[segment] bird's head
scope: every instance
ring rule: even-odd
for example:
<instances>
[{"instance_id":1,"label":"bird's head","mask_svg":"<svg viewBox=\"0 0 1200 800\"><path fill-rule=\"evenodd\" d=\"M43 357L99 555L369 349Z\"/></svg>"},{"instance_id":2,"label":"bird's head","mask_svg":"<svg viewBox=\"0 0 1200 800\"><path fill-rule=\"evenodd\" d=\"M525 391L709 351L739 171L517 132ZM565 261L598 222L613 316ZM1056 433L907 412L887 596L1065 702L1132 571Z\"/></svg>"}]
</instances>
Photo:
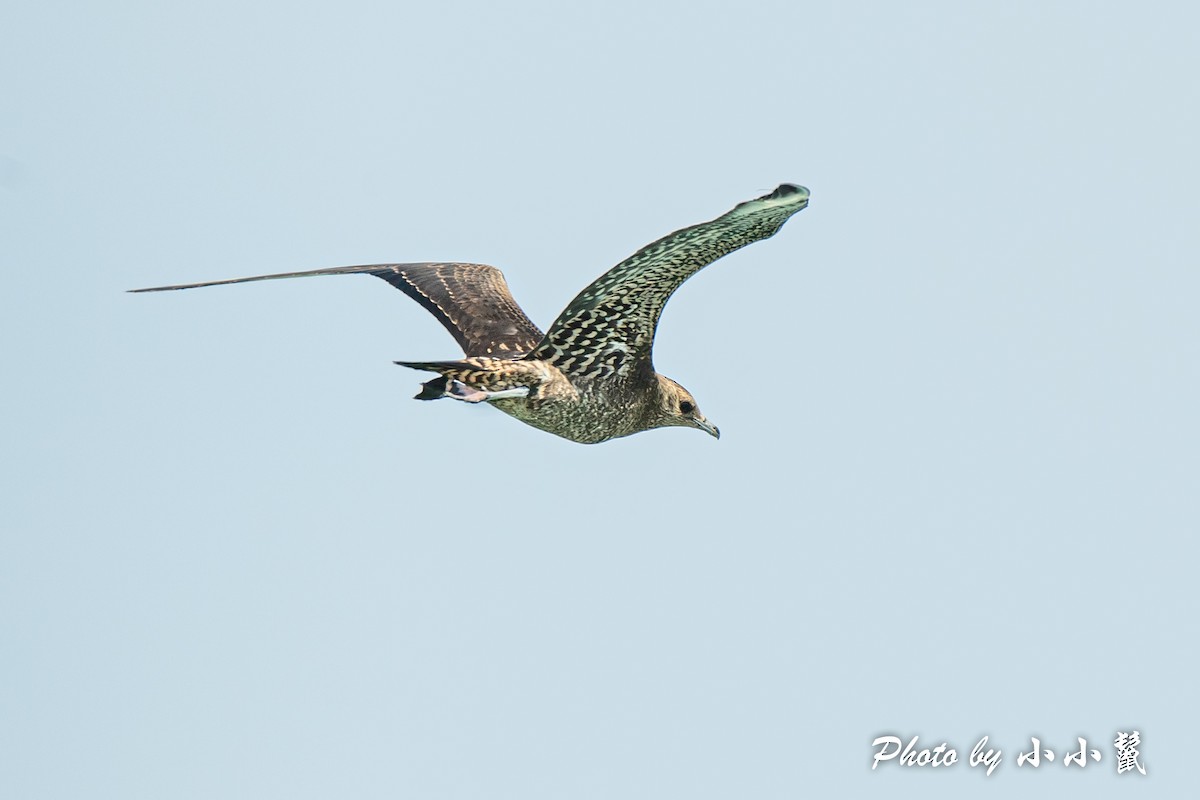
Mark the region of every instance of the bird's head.
<instances>
[{"instance_id":1,"label":"bird's head","mask_svg":"<svg viewBox=\"0 0 1200 800\"><path fill-rule=\"evenodd\" d=\"M674 426L692 427L703 431L719 439L719 429L708 421L700 411L694 397L689 391L674 381L661 375L657 375L658 389L657 427Z\"/></svg>"}]
</instances>

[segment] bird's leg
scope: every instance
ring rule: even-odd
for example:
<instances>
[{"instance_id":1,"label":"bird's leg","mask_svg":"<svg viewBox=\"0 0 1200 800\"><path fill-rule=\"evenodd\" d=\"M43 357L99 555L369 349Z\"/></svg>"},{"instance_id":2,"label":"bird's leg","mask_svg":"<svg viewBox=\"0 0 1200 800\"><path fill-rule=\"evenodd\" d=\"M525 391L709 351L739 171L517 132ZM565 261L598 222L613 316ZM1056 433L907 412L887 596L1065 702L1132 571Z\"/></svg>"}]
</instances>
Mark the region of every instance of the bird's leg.
<instances>
[{"instance_id":1,"label":"bird's leg","mask_svg":"<svg viewBox=\"0 0 1200 800\"><path fill-rule=\"evenodd\" d=\"M425 382L415 399L432 400L447 397L465 402L476 403L494 400L530 397L553 375L542 362L515 361L478 357L452 362L395 362L407 367L441 373L441 377Z\"/></svg>"},{"instance_id":2,"label":"bird's leg","mask_svg":"<svg viewBox=\"0 0 1200 800\"><path fill-rule=\"evenodd\" d=\"M448 380L445 385L443 396L469 403L477 403L482 402L488 399L489 393L485 391L480 390L470 387L458 380Z\"/></svg>"},{"instance_id":3,"label":"bird's leg","mask_svg":"<svg viewBox=\"0 0 1200 800\"><path fill-rule=\"evenodd\" d=\"M523 399L529 397L534 391L533 387L518 387L503 390L488 392L487 401L511 398L518 398Z\"/></svg>"},{"instance_id":4,"label":"bird's leg","mask_svg":"<svg viewBox=\"0 0 1200 800\"><path fill-rule=\"evenodd\" d=\"M524 398L528 397L533 388L529 387L518 387L495 391L486 391L473 388L457 380L450 380L445 391L445 396L468 403L476 403L498 399L513 398Z\"/></svg>"}]
</instances>

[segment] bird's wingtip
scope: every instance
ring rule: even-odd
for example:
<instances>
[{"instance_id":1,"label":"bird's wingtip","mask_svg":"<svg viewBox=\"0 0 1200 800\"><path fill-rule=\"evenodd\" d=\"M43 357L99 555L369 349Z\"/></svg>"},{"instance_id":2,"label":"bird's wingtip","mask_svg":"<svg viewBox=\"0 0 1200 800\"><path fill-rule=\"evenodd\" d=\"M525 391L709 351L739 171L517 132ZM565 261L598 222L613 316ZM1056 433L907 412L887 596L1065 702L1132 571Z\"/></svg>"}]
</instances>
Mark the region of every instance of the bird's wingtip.
<instances>
[{"instance_id":1,"label":"bird's wingtip","mask_svg":"<svg viewBox=\"0 0 1200 800\"><path fill-rule=\"evenodd\" d=\"M778 200L791 198L797 200L807 200L810 195L810 191L805 187L797 184L787 183L782 183L771 194L762 199Z\"/></svg>"},{"instance_id":2,"label":"bird's wingtip","mask_svg":"<svg viewBox=\"0 0 1200 800\"><path fill-rule=\"evenodd\" d=\"M734 210L738 212L753 211L757 209L776 207L784 207L799 211L808 205L810 193L808 188L798 184L788 183L782 183L772 192L740 204Z\"/></svg>"},{"instance_id":3,"label":"bird's wingtip","mask_svg":"<svg viewBox=\"0 0 1200 800\"><path fill-rule=\"evenodd\" d=\"M126 290L126 293L140 293L161 292L177 290L181 289L194 288L192 285L173 285L171 286L165 286L141 288Z\"/></svg>"}]
</instances>

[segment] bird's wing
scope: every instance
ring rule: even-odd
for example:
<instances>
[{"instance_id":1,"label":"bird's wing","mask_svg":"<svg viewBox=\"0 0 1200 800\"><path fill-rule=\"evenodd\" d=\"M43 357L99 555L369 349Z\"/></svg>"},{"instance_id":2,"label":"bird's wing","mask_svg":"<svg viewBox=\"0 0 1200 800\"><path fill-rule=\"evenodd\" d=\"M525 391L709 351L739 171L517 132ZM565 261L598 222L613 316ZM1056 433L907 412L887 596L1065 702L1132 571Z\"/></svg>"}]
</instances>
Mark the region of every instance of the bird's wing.
<instances>
[{"instance_id":1,"label":"bird's wing","mask_svg":"<svg viewBox=\"0 0 1200 800\"><path fill-rule=\"evenodd\" d=\"M570 376L598 378L627 375L650 366L653 341L660 314L669 297L690 276L726 254L776 233L788 218L808 205L809 191L805 188L785 183L770 194L741 204L714 220L679 230L649 245L605 273L582 292L563 311L528 358L548 360Z\"/></svg>"},{"instance_id":2,"label":"bird's wing","mask_svg":"<svg viewBox=\"0 0 1200 800\"><path fill-rule=\"evenodd\" d=\"M382 278L418 302L435 316L456 339L468 357L487 356L502 358L518 358L526 354L543 338L543 334L523 312L512 297L501 271L488 265L459 263L411 263L354 266L275 274L198 283L131 290L135 292L165 291L286 278L346 274L368 274Z\"/></svg>"}]
</instances>

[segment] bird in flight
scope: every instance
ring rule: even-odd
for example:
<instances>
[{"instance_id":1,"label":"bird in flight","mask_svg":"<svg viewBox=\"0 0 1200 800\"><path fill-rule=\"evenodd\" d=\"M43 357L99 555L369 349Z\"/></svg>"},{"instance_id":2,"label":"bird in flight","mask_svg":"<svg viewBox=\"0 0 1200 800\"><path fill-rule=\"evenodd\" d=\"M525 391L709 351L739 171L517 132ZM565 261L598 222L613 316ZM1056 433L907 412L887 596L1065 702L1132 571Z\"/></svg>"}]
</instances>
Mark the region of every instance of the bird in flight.
<instances>
[{"instance_id":1,"label":"bird in flight","mask_svg":"<svg viewBox=\"0 0 1200 800\"><path fill-rule=\"evenodd\" d=\"M686 279L726 254L776 233L792 215L808 206L809 189L784 183L769 194L743 203L716 219L676 231L647 246L609 270L580 293L543 334L516 304L499 269L488 265L463 263L408 263L342 267L130 290L134 292L166 291L274 279L325 275L366 274L380 277L414 299L436 317L462 347L466 358L444 361L396 361L399 365L439 374L423 384L416 400L450 398L469 403L487 403L534 427L579 443L597 443L660 427L678 426L696 428L719 438L719 430L701 413L693 396L678 383L654 371L651 354L657 323L667 300Z\"/></svg>"}]
</instances>

